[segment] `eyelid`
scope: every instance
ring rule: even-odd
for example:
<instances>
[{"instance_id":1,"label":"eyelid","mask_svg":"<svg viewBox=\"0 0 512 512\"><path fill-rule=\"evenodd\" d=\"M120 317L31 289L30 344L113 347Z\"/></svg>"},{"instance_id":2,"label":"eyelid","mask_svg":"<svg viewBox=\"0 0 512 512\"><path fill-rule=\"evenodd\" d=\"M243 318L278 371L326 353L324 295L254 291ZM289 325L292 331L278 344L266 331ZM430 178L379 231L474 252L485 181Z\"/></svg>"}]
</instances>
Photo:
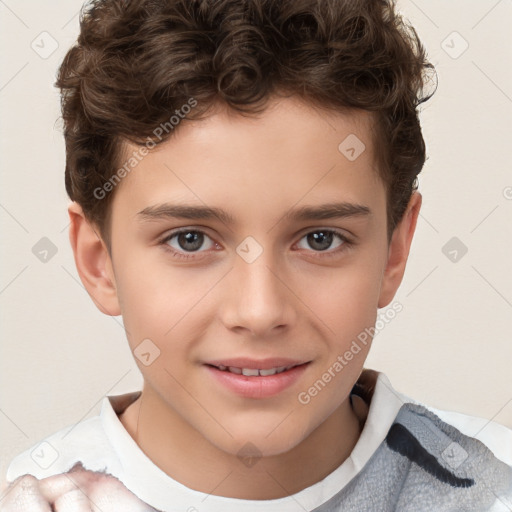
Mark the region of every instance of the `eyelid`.
<instances>
[{"instance_id":1,"label":"eyelid","mask_svg":"<svg viewBox=\"0 0 512 512\"><path fill-rule=\"evenodd\" d=\"M160 245L166 245L171 239L180 234L189 232L193 232L201 234L208 238L212 241L214 245L219 245L217 241L213 237L209 235L205 228L201 227L181 227L171 231L159 238L157 243ZM190 254L203 253L207 251L196 251L198 252L184 253L185 254ZM174 249L169 246L170 249L175 250Z\"/></svg>"},{"instance_id":2,"label":"eyelid","mask_svg":"<svg viewBox=\"0 0 512 512\"><path fill-rule=\"evenodd\" d=\"M351 240L357 238L354 234L347 230L342 228L322 226L318 227L315 226L311 227L311 226L305 228L299 232L297 236L301 238L308 234L322 231L334 233L348 240Z\"/></svg>"},{"instance_id":3,"label":"eyelid","mask_svg":"<svg viewBox=\"0 0 512 512\"><path fill-rule=\"evenodd\" d=\"M346 234L341 230L333 228L324 228L320 227L307 230L300 235L298 240L295 245L299 243L303 238L312 233L323 232L331 233L334 235L339 237L342 242L341 244L333 249L331 249L324 251L316 251L312 250L300 249L305 251L313 255L313 257L334 257L340 255L344 251L348 249L356 244L352 237Z\"/></svg>"},{"instance_id":4,"label":"eyelid","mask_svg":"<svg viewBox=\"0 0 512 512\"><path fill-rule=\"evenodd\" d=\"M170 246L167 242L176 236L184 232L196 232L205 235L212 240L214 246L219 244L202 229L198 229L183 227L181 227L166 234L158 239L157 243L158 247L165 251L168 255L170 253L171 257L178 261L188 261L200 263L206 257L210 256L211 249L206 251L195 251L187 253L188 252L177 250Z\"/></svg>"}]
</instances>

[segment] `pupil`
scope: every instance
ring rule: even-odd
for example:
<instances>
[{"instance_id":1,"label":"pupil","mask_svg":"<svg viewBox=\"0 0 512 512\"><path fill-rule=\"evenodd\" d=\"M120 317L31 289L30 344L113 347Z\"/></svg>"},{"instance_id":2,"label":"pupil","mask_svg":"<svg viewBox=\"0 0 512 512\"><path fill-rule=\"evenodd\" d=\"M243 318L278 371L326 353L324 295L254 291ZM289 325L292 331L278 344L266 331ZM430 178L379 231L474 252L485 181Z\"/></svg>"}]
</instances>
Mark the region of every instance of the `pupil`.
<instances>
[{"instance_id":1,"label":"pupil","mask_svg":"<svg viewBox=\"0 0 512 512\"><path fill-rule=\"evenodd\" d=\"M181 248L187 250L196 251L201 247L203 242L202 238L202 234L195 232L188 232L184 233L180 233L178 236L178 242ZM189 244L192 243L192 246L186 247L186 244Z\"/></svg>"},{"instance_id":2,"label":"pupil","mask_svg":"<svg viewBox=\"0 0 512 512\"><path fill-rule=\"evenodd\" d=\"M329 248L332 242L333 233L325 232L316 232L308 235L308 242L311 247L321 251L325 250Z\"/></svg>"}]
</instances>

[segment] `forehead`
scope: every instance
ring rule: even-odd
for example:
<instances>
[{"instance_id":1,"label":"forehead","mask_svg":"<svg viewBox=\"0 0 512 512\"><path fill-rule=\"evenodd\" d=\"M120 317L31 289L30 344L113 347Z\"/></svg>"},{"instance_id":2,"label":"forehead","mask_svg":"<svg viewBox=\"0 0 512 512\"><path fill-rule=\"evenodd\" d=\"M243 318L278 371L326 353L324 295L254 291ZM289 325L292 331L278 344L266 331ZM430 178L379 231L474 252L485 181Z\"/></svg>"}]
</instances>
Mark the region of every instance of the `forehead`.
<instances>
[{"instance_id":1,"label":"forehead","mask_svg":"<svg viewBox=\"0 0 512 512\"><path fill-rule=\"evenodd\" d=\"M266 110L257 115L243 116L226 108L221 107L204 120L183 120L169 139L152 150L138 162L117 187L112 207L132 216L147 207L172 201L211 207L222 207L226 210L240 209L261 218L263 210L276 213L276 208L288 208L295 204L333 203L340 199L348 202L361 204L363 199L376 200L384 193L374 160L373 145L373 117L366 111L334 112L320 109L295 98L286 98L270 102ZM137 146L126 143L124 154L125 161L138 150Z\"/></svg>"}]
</instances>

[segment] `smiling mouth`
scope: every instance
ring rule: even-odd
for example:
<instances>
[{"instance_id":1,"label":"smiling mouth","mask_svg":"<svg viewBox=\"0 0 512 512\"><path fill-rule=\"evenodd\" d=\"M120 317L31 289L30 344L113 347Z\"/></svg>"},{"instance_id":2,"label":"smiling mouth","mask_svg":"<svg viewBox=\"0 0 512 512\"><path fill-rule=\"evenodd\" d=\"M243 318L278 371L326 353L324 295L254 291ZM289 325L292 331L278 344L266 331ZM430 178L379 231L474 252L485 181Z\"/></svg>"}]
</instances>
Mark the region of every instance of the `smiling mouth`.
<instances>
[{"instance_id":1,"label":"smiling mouth","mask_svg":"<svg viewBox=\"0 0 512 512\"><path fill-rule=\"evenodd\" d=\"M307 372L307 368L312 361L304 362L281 358L277 358L257 361L243 358L212 361L204 365L215 382L219 383L225 390L248 399L267 399L278 395L296 384L299 379ZM274 366L284 363L288 366ZM236 363L240 366L231 366ZM245 366L253 366L248 368Z\"/></svg>"},{"instance_id":2,"label":"smiling mouth","mask_svg":"<svg viewBox=\"0 0 512 512\"><path fill-rule=\"evenodd\" d=\"M208 364L206 365L217 369L223 371L231 373L238 375L251 376L258 376L262 377L269 376L277 374L282 373L296 367L306 365L310 362L294 365L284 366L265 369L244 368L234 367L235 366L214 365Z\"/></svg>"}]
</instances>

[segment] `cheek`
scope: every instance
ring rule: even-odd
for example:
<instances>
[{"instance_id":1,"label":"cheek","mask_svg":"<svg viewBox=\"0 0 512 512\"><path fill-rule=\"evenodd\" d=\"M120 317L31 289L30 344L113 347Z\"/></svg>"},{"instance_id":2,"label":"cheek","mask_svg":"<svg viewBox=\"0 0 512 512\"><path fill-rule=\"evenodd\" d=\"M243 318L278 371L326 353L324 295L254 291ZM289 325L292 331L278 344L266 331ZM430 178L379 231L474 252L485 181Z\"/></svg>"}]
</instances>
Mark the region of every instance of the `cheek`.
<instances>
[{"instance_id":1,"label":"cheek","mask_svg":"<svg viewBox=\"0 0 512 512\"><path fill-rule=\"evenodd\" d=\"M339 268L333 271L329 279L325 279L322 287L317 287L307 303L314 314L310 317L323 330L325 343L318 353L319 359L314 376L307 385L312 386L301 390L308 400L326 415L331 413L349 393L361 370L371 345L371 328L375 325L381 272L376 262L366 264L363 259L343 269ZM316 385L319 381L321 393Z\"/></svg>"},{"instance_id":2,"label":"cheek","mask_svg":"<svg viewBox=\"0 0 512 512\"><path fill-rule=\"evenodd\" d=\"M201 298L201 289L192 285L187 273L161 264L157 265L152 262L145 264L143 258L132 258L119 270L118 285L117 290L125 326L131 334L136 333L138 337L154 337L158 339L164 339L176 323L188 313Z\"/></svg>"},{"instance_id":3,"label":"cheek","mask_svg":"<svg viewBox=\"0 0 512 512\"><path fill-rule=\"evenodd\" d=\"M321 279L315 281L315 288L308 282L305 302L313 312L330 330L329 337L339 339L341 333L341 342L351 336L355 336L375 321L377 313L377 306L380 288L381 276L381 270L374 264L369 266L362 260L352 265L348 265L344 268L333 269Z\"/></svg>"},{"instance_id":4,"label":"cheek","mask_svg":"<svg viewBox=\"0 0 512 512\"><path fill-rule=\"evenodd\" d=\"M211 299L207 292L215 284L214 276L204 277L196 276L193 280L185 270L166 268L159 272L153 266L153 272L140 270L145 266L141 265L138 273L130 272L126 268L118 290L122 297L122 313L128 341L143 375L150 380L165 381L169 377L164 368L168 370L174 375L181 375L188 371L183 364L185 360L194 360L195 347L203 337L205 325L212 321L212 315L217 309L210 304ZM147 366L138 356L148 352L157 358Z\"/></svg>"}]
</instances>

